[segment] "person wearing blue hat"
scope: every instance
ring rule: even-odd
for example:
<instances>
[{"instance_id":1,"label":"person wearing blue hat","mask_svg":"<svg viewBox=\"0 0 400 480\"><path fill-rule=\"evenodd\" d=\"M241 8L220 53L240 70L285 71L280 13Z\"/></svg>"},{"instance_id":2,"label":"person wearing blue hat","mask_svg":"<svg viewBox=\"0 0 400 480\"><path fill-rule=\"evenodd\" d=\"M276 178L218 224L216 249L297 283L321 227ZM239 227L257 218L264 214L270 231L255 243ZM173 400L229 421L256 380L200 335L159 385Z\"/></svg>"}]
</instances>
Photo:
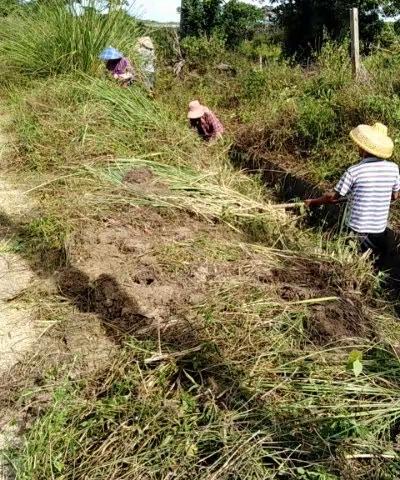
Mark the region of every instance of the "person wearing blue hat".
<instances>
[{"instance_id":1,"label":"person wearing blue hat","mask_svg":"<svg viewBox=\"0 0 400 480\"><path fill-rule=\"evenodd\" d=\"M114 48L110 46L102 51L99 57L105 64L106 68L115 79L117 80L125 87L129 86L133 81L135 76L133 67L129 59L125 58L121 52Z\"/></svg>"}]
</instances>

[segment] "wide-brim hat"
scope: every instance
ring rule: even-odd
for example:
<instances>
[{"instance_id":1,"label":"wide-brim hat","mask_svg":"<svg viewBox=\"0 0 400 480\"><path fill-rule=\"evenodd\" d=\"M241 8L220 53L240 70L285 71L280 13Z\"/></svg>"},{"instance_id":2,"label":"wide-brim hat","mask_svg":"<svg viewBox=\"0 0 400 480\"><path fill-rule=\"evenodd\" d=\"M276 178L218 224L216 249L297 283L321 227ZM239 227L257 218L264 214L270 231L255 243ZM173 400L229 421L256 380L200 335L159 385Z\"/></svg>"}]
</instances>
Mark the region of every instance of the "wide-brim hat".
<instances>
[{"instance_id":1,"label":"wide-brim hat","mask_svg":"<svg viewBox=\"0 0 400 480\"><path fill-rule=\"evenodd\" d=\"M117 60L118 60L124 57L123 53L112 47L107 47L109 48L105 48L100 54L99 57L102 61Z\"/></svg>"},{"instance_id":2,"label":"wide-brim hat","mask_svg":"<svg viewBox=\"0 0 400 480\"><path fill-rule=\"evenodd\" d=\"M195 100L189 103L188 119L197 119L202 117L206 111L207 110L205 106L201 105L199 101Z\"/></svg>"},{"instance_id":3,"label":"wide-brim hat","mask_svg":"<svg viewBox=\"0 0 400 480\"><path fill-rule=\"evenodd\" d=\"M149 50L154 50L154 45L152 39L148 36L142 36L144 37L139 37L137 41L140 47L141 45Z\"/></svg>"},{"instance_id":4,"label":"wide-brim hat","mask_svg":"<svg viewBox=\"0 0 400 480\"><path fill-rule=\"evenodd\" d=\"M366 125L360 125L351 131L350 134L351 139L361 148L365 151L379 158L386 159L390 158L393 154L394 146L393 140L388 135L388 130L386 126L381 123L377 123L372 126Z\"/></svg>"}]
</instances>

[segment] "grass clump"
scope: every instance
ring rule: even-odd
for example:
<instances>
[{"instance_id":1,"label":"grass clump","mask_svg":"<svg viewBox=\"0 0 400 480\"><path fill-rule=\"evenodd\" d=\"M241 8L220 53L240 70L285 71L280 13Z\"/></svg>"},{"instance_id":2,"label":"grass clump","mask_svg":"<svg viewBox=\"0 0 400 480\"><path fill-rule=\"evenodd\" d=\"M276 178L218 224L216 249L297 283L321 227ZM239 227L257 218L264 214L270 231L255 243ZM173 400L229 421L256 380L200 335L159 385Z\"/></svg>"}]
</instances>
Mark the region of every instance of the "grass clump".
<instances>
[{"instance_id":1,"label":"grass clump","mask_svg":"<svg viewBox=\"0 0 400 480\"><path fill-rule=\"evenodd\" d=\"M130 52L138 34L138 29L135 20L120 12L104 15L95 8L95 2L89 2L83 13L79 13L61 1L55 0L54 2L22 7L1 21L0 40L0 52L3 80L11 79L7 71L11 71L13 75L43 76L41 77L62 73L69 73L76 70L91 73L95 72L99 64L97 57L102 49L111 44L126 52Z\"/></svg>"}]
</instances>

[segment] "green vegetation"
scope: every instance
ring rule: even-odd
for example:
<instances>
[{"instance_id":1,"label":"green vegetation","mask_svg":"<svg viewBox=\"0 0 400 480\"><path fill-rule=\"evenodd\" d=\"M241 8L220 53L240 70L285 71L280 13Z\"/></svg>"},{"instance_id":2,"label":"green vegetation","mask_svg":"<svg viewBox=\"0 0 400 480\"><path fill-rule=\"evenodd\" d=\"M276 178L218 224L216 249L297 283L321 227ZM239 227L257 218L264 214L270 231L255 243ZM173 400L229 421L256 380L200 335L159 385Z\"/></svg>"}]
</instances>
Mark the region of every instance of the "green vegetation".
<instances>
[{"instance_id":1,"label":"green vegetation","mask_svg":"<svg viewBox=\"0 0 400 480\"><path fill-rule=\"evenodd\" d=\"M192 474L198 478L260 478L273 477L336 479L320 464L330 455L319 436L333 444L342 444L344 456L347 444L355 463L358 455L367 452L375 459L388 457L388 470L377 478L392 478L399 473L397 464L391 461L396 455L384 441L379 448L368 446L375 436L384 436L388 418L398 419L398 389L392 379L398 372L398 362L391 360L386 351L370 349L365 361L366 369L361 381L345 371L346 354L339 349L332 349L328 358L336 361L328 366L319 355L307 356L278 367L267 367L275 361L266 350L252 358L250 354L232 364L205 346L198 352L168 363L159 365L148 362L155 347L132 342L121 353L102 377L88 380L75 388L62 386L54 394L52 409L32 427L20 466L20 479L49 478L164 478L171 474L180 479ZM289 325L292 330L301 325L301 319L286 314L275 327L275 348L283 339L284 331ZM248 384L240 380L247 369L252 369L253 375ZM310 451L317 455L319 465L309 468ZM387 370L381 371L382 360L387 363ZM218 360L224 362L223 367L217 367Z\"/></svg>"},{"instance_id":2,"label":"green vegetation","mask_svg":"<svg viewBox=\"0 0 400 480\"><path fill-rule=\"evenodd\" d=\"M275 12L279 24L284 31L285 42L284 40L285 54L294 55L303 60L310 57L312 53L321 49L327 39L338 41L345 39L349 33L349 9L355 7L359 7L361 37L366 49L377 39L384 28L384 21L382 17L382 10L392 15L397 15L399 8L398 1L386 0L378 2L369 0L358 0L354 1L340 0L334 3L324 0L296 0L292 2L287 2L283 0L274 0L273 2L276 6Z\"/></svg>"},{"instance_id":3,"label":"green vegetation","mask_svg":"<svg viewBox=\"0 0 400 480\"><path fill-rule=\"evenodd\" d=\"M2 82L5 78L14 79L5 73L11 70L12 75L48 76L53 74L70 72L76 70L83 72L93 72L94 63L98 67L97 58L104 46L111 43L125 52L130 54L134 44L134 40L138 35L138 29L134 20L123 14L116 13L108 15L103 15L93 8L87 8L82 15L72 15L63 1L56 0L49 5L40 3L36 6L16 9L13 14L5 18L2 23L0 56L2 67Z\"/></svg>"},{"instance_id":4,"label":"green vegetation","mask_svg":"<svg viewBox=\"0 0 400 480\"><path fill-rule=\"evenodd\" d=\"M365 78L355 86L351 76L351 69L347 43L342 44L328 43L312 66L306 71L274 56L266 60L262 70L254 66L250 67L248 61L241 57L236 62L238 74L230 78L216 72L215 65L211 60L207 67L201 66L202 79L195 83L189 75L185 82L185 91L179 100L179 108L183 109L190 98L200 97L212 108L217 109L222 117L228 121L235 138L236 146L252 153L257 157L266 157L274 161L277 155L284 158L284 164L294 169L299 175L325 186L338 179L343 169L355 162L357 154L347 136L354 125L379 121L387 125L391 135L397 143L399 134L398 124L399 106L398 71L398 56L378 49L364 60ZM176 110L176 101L172 102L166 94L163 100ZM172 81L168 75L164 83ZM228 56L230 61L235 62L233 57ZM189 56L189 66L193 65ZM396 151L395 160L400 154ZM198 54L193 54L195 60Z\"/></svg>"},{"instance_id":5,"label":"green vegetation","mask_svg":"<svg viewBox=\"0 0 400 480\"><path fill-rule=\"evenodd\" d=\"M58 366L43 364L33 383L14 393L20 409L28 412L43 392L48 397L39 415L31 419L20 447L8 451L18 479L176 479L233 480L277 478L309 480L390 479L400 476L398 447L400 411L399 331L397 318L368 257L359 257L354 246L328 233L305 228L300 215L289 215L276 206L274 192L265 188L259 175L249 175L232 167L229 154L233 147L271 160L322 186L334 180L356 155L348 139L348 130L359 122L384 121L397 142L399 135L399 62L397 56L376 49L364 62L369 75L357 86L351 79L347 44L328 43L307 70L282 59L277 45L248 40L235 52L227 51L217 37L183 40L187 60L180 79L169 68L170 57L159 58L158 86L153 99L139 84L124 90L103 76L96 58L99 50L110 42L130 53L135 41L135 21L124 27L127 17L116 12L104 17L89 9L83 16L74 16L62 6L41 6L32 14L23 8L0 22L0 57L10 73L2 78L2 95L13 116L16 147L9 162L19 175L33 177L40 215L18 229L22 254L37 264L45 251L59 253L46 259L46 274L56 281L57 293L85 314L95 313L116 345L113 356L89 371L76 371L74 352ZM229 131L224 141L207 147L187 128L185 116L188 101L197 97L219 113ZM151 314L137 309L134 303L165 294L166 287L174 288L169 315ZM110 335L110 325L123 327L128 314L130 334ZM62 269L71 275L68 285L57 280ZM117 286L127 296L136 294L132 301L116 296ZM122 243L109 236L127 229ZM222 59L231 66L228 70L215 68ZM110 282L101 290L101 280Z\"/></svg>"},{"instance_id":6,"label":"green vegetation","mask_svg":"<svg viewBox=\"0 0 400 480\"><path fill-rule=\"evenodd\" d=\"M236 0L231 0L224 2L221 0L183 0L180 9L181 18L180 29L180 34L182 38L191 37L198 38L202 36L208 38L214 35L220 37L230 49L236 47L245 39L252 39L257 32L264 30L265 13L262 8Z\"/></svg>"}]
</instances>

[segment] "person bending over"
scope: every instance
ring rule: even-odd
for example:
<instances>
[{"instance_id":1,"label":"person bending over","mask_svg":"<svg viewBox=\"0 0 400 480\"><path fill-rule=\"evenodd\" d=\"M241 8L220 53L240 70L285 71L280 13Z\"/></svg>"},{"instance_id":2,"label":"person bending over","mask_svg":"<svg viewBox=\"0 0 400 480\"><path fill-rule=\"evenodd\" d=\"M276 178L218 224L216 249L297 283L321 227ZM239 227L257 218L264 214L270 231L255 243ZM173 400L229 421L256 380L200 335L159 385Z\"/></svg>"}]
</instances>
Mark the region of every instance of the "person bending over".
<instances>
[{"instance_id":1,"label":"person bending over","mask_svg":"<svg viewBox=\"0 0 400 480\"><path fill-rule=\"evenodd\" d=\"M129 86L133 82L134 78L134 70L128 58L125 58L123 54L111 46L102 51L99 57L105 64L107 70L112 76L116 80L124 87Z\"/></svg>"},{"instance_id":2,"label":"person bending over","mask_svg":"<svg viewBox=\"0 0 400 480\"><path fill-rule=\"evenodd\" d=\"M221 138L224 132L224 127L217 117L208 107L201 105L199 101L195 100L189 103L188 119L189 119L191 128L195 129L202 139L208 142L213 142Z\"/></svg>"}]
</instances>

